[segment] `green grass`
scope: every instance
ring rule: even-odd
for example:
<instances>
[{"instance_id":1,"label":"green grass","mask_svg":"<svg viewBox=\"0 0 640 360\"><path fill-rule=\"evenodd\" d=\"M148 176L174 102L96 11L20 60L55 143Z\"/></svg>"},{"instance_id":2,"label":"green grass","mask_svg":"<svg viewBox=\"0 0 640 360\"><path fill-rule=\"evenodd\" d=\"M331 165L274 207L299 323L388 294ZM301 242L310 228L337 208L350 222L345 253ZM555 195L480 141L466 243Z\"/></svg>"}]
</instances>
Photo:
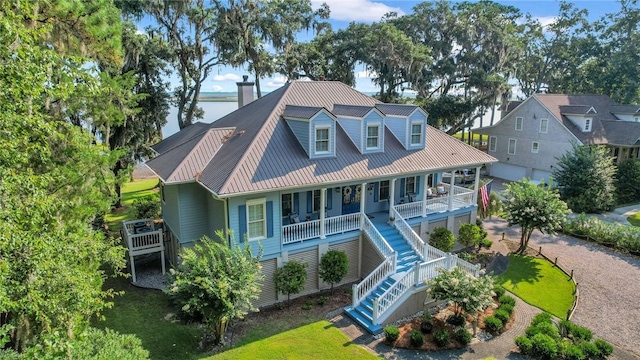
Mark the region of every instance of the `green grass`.
<instances>
[{"instance_id":1,"label":"green grass","mask_svg":"<svg viewBox=\"0 0 640 360\"><path fill-rule=\"evenodd\" d=\"M506 271L502 274L496 277L496 282L519 297L526 302L542 309L562 319L566 318L567 313L573 303L573 295L576 287L569 277L551 263L545 260L528 256L510 255L509 265Z\"/></svg>"},{"instance_id":2,"label":"green grass","mask_svg":"<svg viewBox=\"0 0 640 360\"><path fill-rule=\"evenodd\" d=\"M124 295L116 297L113 301L114 307L103 312L106 321L94 321L94 326L101 328L109 328L124 334L133 334L141 339L143 347L149 351L151 359L197 359L202 357L202 353L198 349L199 342L202 337L202 331L194 325L186 325L171 321L172 316L175 312L169 302L167 295L158 290L142 289L132 286L127 279L121 278L117 279L109 279L105 285L116 290L125 290Z\"/></svg>"},{"instance_id":3,"label":"green grass","mask_svg":"<svg viewBox=\"0 0 640 360\"><path fill-rule=\"evenodd\" d=\"M121 229L123 220L132 220L134 216L134 210L132 206L133 201L137 199L156 194L158 193L158 189L156 187L158 183L158 179L145 179L141 180L134 180L123 185L122 190L122 209L117 209L104 217L111 232L116 232Z\"/></svg>"},{"instance_id":4,"label":"green grass","mask_svg":"<svg viewBox=\"0 0 640 360\"><path fill-rule=\"evenodd\" d=\"M326 320L322 320L247 344L216 355L208 358L212 360L234 359L379 359L376 355L370 353L362 347L351 342L348 337Z\"/></svg>"},{"instance_id":5,"label":"green grass","mask_svg":"<svg viewBox=\"0 0 640 360\"><path fill-rule=\"evenodd\" d=\"M627 217L627 219L633 226L637 226L640 227L640 212L639 212Z\"/></svg>"}]
</instances>

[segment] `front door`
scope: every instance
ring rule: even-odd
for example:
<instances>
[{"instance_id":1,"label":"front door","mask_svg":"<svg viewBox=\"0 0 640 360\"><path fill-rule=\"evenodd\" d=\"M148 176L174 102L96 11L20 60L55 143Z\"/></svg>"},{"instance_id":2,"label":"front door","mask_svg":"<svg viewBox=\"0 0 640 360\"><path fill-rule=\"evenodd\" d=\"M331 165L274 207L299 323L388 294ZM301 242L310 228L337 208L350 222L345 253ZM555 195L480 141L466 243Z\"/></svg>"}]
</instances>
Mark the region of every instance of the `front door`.
<instances>
[{"instance_id":1,"label":"front door","mask_svg":"<svg viewBox=\"0 0 640 360\"><path fill-rule=\"evenodd\" d=\"M346 214L355 213L360 211L360 206L362 191L361 185L353 185L349 186L342 187L342 215Z\"/></svg>"}]
</instances>

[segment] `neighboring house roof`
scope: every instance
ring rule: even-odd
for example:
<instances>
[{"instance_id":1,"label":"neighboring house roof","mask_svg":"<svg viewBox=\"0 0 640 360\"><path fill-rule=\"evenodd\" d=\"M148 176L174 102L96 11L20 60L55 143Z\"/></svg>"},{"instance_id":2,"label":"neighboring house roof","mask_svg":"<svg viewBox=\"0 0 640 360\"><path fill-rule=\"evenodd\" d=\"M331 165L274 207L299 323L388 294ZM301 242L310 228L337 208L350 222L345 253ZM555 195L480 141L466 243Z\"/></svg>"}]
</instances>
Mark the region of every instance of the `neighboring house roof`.
<instances>
[{"instance_id":1,"label":"neighboring house roof","mask_svg":"<svg viewBox=\"0 0 640 360\"><path fill-rule=\"evenodd\" d=\"M562 105L561 104L560 109L561 114L583 115L596 114L597 112L592 106L588 105Z\"/></svg>"},{"instance_id":2,"label":"neighboring house roof","mask_svg":"<svg viewBox=\"0 0 640 360\"><path fill-rule=\"evenodd\" d=\"M615 105L611 107L611 112L615 114L626 114L633 115L640 114L640 105Z\"/></svg>"},{"instance_id":3,"label":"neighboring house roof","mask_svg":"<svg viewBox=\"0 0 640 360\"><path fill-rule=\"evenodd\" d=\"M407 151L386 128L384 152L364 155L354 146L340 126L336 126L336 157L311 160L281 116L287 111L295 111L308 116L307 110L292 107L300 107L333 109L335 104L349 104L370 108L375 106L384 113L383 108L390 112L411 114L418 107L402 105L386 105L339 82L322 81L318 82L294 81L235 111L209 125L209 129L221 130L206 139L201 130L189 130L190 135L173 136L156 145L153 149L176 149L159 155L146 163L166 182L170 182L167 174L184 180L184 174L176 175L178 169L191 169L193 178L214 193L222 197L240 193L259 192L286 188L311 186L348 181L364 180L374 177L397 176L401 174L421 173L446 169L477 166L497 161L493 157L453 138L445 133L428 126L426 132L426 148L422 150ZM221 134L225 140L208 160L204 157L187 165L181 155L203 153L194 148L214 150ZM182 140L183 144L176 144L178 138ZM171 146L162 143L169 141Z\"/></svg>"},{"instance_id":4,"label":"neighboring house roof","mask_svg":"<svg viewBox=\"0 0 640 360\"><path fill-rule=\"evenodd\" d=\"M636 145L640 144L639 140L640 138L640 123L616 120L614 121L602 121L602 125L607 135L606 139L608 144L615 145Z\"/></svg>"}]
</instances>

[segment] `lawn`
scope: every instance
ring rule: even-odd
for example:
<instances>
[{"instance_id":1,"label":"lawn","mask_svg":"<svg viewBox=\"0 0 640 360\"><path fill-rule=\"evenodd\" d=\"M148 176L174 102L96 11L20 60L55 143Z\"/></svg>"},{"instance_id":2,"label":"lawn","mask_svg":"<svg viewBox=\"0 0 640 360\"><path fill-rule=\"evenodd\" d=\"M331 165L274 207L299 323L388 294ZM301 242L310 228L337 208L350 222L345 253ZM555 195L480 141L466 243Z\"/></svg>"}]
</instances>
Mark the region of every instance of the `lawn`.
<instances>
[{"instance_id":1,"label":"lawn","mask_svg":"<svg viewBox=\"0 0 640 360\"><path fill-rule=\"evenodd\" d=\"M122 190L122 202L123 208L115 210L105 216L105 219L111 232L117 232L121 229L123 220L129 220L133 219L134 215L132 204L134 200L159 193L156 187L158 184L158 179L143 179L141 180L134 180L123 185Z\"/></svg>"},{"instance_id":2,"label":"lawn","mask_svg":"<svg viewBox=\"0 0 640 360\"><path fill-rule=\"evenodd\" d=\"M508 268L504 273L496 277L496 282L528 303L544 310L562 319L566 318L567 314L573 303L573 296L575 289L574 283L570 281L569 277L551 263L543 259L528 256L510 255Z\"/></svg>"},{"instance_id":3,"label":"lawn","mask_svg":"<svg viewBox=\"0 0 640 360\"><path fill-rule=\"evenodd\" d=\"M376 355L369 352L362 347L351 342L349 338L327 321L322 320L247 344L216 355L208 358L212 360L233 359L379 359Z\"/></svg>"},{"instance_id":4,"label":"lawn","mask_svg":"<svg viewBox=\"0 0 640 360\"><path fill-rule=\"evenodd\" d=\"M637 226L640 227L640 212L639 212L627 217L627 219L633 226Z\"/></svg>"},{"instance_id":5,"label":"lawn","mask_svg":"<svg viewBox=\"0 0 640 360\"><path fill-rule=\"evenodd\" d=\"M104 286L124 291L124 295L116 297L113 301L114 307L103 312L106 321L94 321L94 326L101 328L108 328L126 334L133 334L141 339L143 347L150 352L151 359L197 359L202 357L202 352L198 350L198 345L202 335L202 330L195 325L185 325L181 323L172 321L175 310L169 303L167 295L158 290L142 289L129 284L128 279L121 278L117 279L109 279Z\"/></svg>"}]
</instances>

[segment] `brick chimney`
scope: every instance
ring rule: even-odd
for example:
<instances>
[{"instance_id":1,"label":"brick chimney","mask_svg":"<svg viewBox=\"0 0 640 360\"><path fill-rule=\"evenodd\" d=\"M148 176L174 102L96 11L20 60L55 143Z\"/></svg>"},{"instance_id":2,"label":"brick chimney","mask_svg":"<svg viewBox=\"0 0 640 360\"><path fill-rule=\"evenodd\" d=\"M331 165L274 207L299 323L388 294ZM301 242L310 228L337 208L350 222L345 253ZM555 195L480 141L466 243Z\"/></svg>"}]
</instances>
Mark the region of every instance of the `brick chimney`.
<instances>
[{"instance_id":1,"label":"brick chimney","mask_svg":"<svg viewBox=\"0 0 640 360\"><path fill-rule=\"evenodd\" d=\"M254 100L254 92L253 87L255 83L253 82L248 82L248 76L243 74L243 81L236 83L238 87L238 109L248 104Z\"/></svg>"}]
</instances>

